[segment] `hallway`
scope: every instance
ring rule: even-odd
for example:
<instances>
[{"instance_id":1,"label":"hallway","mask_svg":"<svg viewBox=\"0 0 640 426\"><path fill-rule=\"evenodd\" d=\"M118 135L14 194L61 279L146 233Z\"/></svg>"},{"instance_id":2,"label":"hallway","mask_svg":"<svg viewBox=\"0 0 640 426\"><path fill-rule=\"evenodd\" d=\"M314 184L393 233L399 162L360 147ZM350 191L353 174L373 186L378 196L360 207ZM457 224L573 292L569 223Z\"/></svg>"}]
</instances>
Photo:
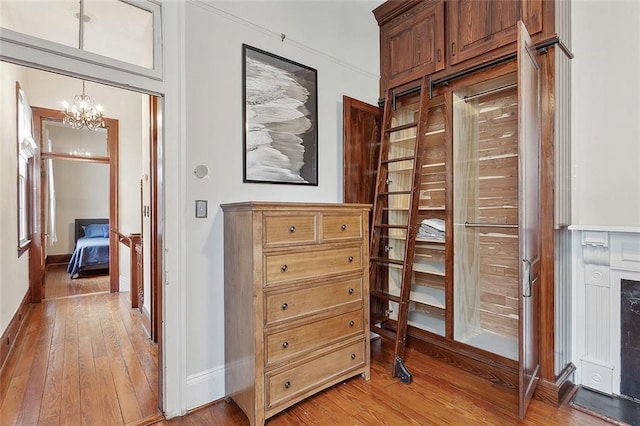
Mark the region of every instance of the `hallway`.
<instances>
[{"instance_id":1,"label":"hallway","mask_svg":"<svg viewBox=\"0 0 640 426\"><path fill-rule=\"evenodd\" d=\"M15 349L10 355L0 378L0 425L25 424L91 424L110 425L135 424L163 418L157 407L157 347L147 339L142 328L138 311L129 308L130 293L99 293L48 300L33 305Z\"/></svg>"}]
</instances>

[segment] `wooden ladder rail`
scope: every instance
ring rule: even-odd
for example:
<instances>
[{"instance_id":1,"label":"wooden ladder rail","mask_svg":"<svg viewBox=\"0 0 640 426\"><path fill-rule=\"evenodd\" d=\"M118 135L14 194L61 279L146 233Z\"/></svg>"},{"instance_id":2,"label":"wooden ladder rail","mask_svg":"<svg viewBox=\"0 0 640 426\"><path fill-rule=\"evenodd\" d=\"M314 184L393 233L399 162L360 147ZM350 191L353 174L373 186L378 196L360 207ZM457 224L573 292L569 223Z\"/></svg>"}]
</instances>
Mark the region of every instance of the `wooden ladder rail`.
<instances>
[{"instance_id":1,"label":"wooden ladder rail","mask_svg":"<svg viewBox=\"0 0 640 426\"><path fill-rule=\"evenodd\" d=\"M402 273L400 295L396 296L381 290L374 284L370 294L373 301L380 303L397 302L399 311L394 334L386 328L376 326L377 320L373 317L371 323L372 330L386 337L395 340L392 376L400 378L403 383L410 383L413 377L404 364L403 360L406 344L407 326L416 238L420 188L420 179L424 149L422 141L428 120L429 101L426 77L421 85L420 104L417 123L391 128L392 109L396 102L391 102L392 90L387 90L384 113L382 137L373 210L373 229L371 240L370 278L372 283L380 283L384 272L388 273L388 266L394 264L402 266ZM391 132L416 126L416 138L413 152L413 156L388 159ZM413 160L413 168L411 176L411 189L407 191L388 191L388 168L390 163ZM388 195L409 195L407 226L384 224L384 212L388 204ZM405 229L404 257L402 261L380 257L381 242L390 229ZM372 313L380 310L380 304L377 309L372 309Z\"/></svg>"}]
</instances>

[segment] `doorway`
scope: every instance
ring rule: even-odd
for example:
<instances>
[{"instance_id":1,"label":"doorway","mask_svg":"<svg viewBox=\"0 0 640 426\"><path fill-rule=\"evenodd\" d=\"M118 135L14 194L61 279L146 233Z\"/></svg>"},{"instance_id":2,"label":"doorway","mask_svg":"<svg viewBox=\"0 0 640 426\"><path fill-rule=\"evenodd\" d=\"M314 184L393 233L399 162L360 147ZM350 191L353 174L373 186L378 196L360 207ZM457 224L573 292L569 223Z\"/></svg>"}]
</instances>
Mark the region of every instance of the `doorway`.
<instances>
[{"instance_id":1,"label":"doorway","mask_svg":"<svg viewBox=\"0 0 640 426\"><path fill-rule=\"evenodd\" d=\"M112 292L127 291L129 286L120 287L120 249L116 232L119 228L120 212L118 207L120 174L119 167L119 136L118 119L104 118L104 127L93 130L85 128L75 129L63 123L64 113L60 110L32 106L35 140L40 149L40 186L36 193L40 193L39 211L40 223L40 255L34 250L34 258L39 258L42 277L35 273L32 282L32 293L36 296L40 287L40 298L64 297L106 291ZM35 73L33 78L52 79L60 78L42 73ZM103 234L93 233L85 235L85 229L107 231ZM57 279L47 280L48 272L53 272Z\"/></svg>"},{"instance_id":2,"label":"doorway","mask_svg":"<svg viewBox=\"0 0 640 426\"><path fill-rule=\"evenodd\" d=\"M76 155L41 154L36 162L41 168L42 160L67 161L72 163L91 164L110 168L108 173L109 211L106 216L116 232L127 234L144 232L144 288L149 319L148 336L158 349L158 372L162 373L162 333L159 327L162 310L162 288L157 284L162 275L153 271L162 266L156 254L160 245L158 241L158 172L159 166L158 153L158 120L150 116L160 114L159 100L154 96L90 82L91 94L105 103L109 100L109 106L104 115L119 119L106 119L109 151L117 161L113 162L103 155L99 155L95 158L80 158ZM81 86L81 80L4 62L0 66L19 68L19 73L11 72L6 75L16 75L29 95L30 104L34 106L34 122L41 123L45 118L61 121L61 111L55 107L66 97L73 96L74 90ZM30 253L30 288L33 302L40 302L45 294L41 289L44 282L47 250L45 221L42 216L43 202L40 196L43 192L42 183L34 196L37 226L34 226L33 244ZM109 238L113 261L109 269L109 292L126 291L123 287L123 279L130 278L130 264L122 261L131 259L129 252L120 241L115 231ZM158 373L157 384L157 404L162 410L163 396L162 376ZM136 156L126 151L135 144L146 149L145 155L140 154ZM127 113L122 105L132 105L131 97L139 99L131 111ZM34 128L34 134L40 138L42 128ZM104 94L117 91L120 95L113 97ZM129 167L133 161L139 167L133 170ZM72 225L68 222L64 227L69 233ZM124 119L117 117L120 113L126 115ZM120 135L120 143L113 135ZM143 205L146 213L142 215Z\"/></svg>"}]
</instances>

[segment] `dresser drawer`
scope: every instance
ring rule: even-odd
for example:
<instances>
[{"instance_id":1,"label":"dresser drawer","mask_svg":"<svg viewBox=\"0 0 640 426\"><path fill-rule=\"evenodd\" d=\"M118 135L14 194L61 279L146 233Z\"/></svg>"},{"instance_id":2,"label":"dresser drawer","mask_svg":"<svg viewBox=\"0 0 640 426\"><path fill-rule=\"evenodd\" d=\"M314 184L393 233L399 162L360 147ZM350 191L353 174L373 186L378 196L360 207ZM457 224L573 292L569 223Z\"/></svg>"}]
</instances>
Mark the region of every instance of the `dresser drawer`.
<instances>
[{"instance_id":1,"label":"dresser drawer","mask_svg":"<svg viewBox=\"0 0 640 426\"><path fill-rule=\"evenodd\" d=\"M318 243L318 238L317 229L318 215L313 213L306 213L288 214L284 213L272 214L264 213L264 240L263 242L265 247L283 245L288 245L294 243Z\"/></svg>"},{"instance_id":2,"label":"dresser drawer","mask_svg":"<svg viewBox=\"0 0 640 426\"><path fill-rule=\"evenodd\" d=\"M269 365L296 356L301 353L319 349L346 337L362 334L363 326L362 309L346 313L271 334L267 334L266 339L267 365Z\"/></svg>"},{"instance_id":3,"label":"dresser drawer","mask_svg":"<svg viewBox=\"0 0 640 426\"><path fill-rule=\"evenodd\" d=\"M324 213L322 217L322 229L323 241L338 241L348 239L359 239L363 238L363 226L362 221L363 215L358 213L348 214L328 214Z\"/></svg>"},{"instance_id":4,"label":"dresser drawer","mask_svg":"<svg viewBox=\"0 0 640 426\"><path fill-rule=\"evenodd\" d=\"M279 371L275 373L267 373L265 379L265 385L267 392L265 403L268 410L310 390L342 375L353 369L363 366L365 362L365 339L352 343L296 367Z\"/></svg>"},{"instance_id":5,"label":"dresser drawer","mask_svg":"<svg viewBox=\"0 0 640 426\"><path fill-rule=\"evenodd\" d=\"M266 324L270 325L277 321L290 320L302 316L311 315L319 311L362 300L362 277L328 283L324 282L320 285L299 289L266 293L265 300Z\"/></svg>"},{"instance_id":6,"label":"dresser drawer","mask_svg":"<svg viewBox=\"0 0 640 426\"><path fill-rule=\"evenodd\" d=\"M266 285L287 282L308 278L313 278L362 270L362 258L363 246L356 246L322 249L291 253L265 254L266 275L265 280Z\"/></svg>"}]
</instances>

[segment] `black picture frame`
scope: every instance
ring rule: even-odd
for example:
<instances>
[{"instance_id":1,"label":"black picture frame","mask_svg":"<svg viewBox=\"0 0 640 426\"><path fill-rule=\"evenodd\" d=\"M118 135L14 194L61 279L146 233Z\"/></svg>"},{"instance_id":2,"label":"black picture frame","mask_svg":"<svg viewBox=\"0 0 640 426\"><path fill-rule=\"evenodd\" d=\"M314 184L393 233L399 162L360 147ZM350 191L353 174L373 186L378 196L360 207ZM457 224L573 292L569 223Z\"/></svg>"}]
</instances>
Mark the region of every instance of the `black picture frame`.
<instances>
[{"instance_id":1,"label":"black picture frame","mask_svg":"<svg viewBox=\"0 0 640 426\"><path fill-rule=\"evenodd\" d=\"M248 45L243 43L243 125L243 183L268 183L318 186L318 135L317 70L299 63Z\"/></svg>"}]
</instances>

